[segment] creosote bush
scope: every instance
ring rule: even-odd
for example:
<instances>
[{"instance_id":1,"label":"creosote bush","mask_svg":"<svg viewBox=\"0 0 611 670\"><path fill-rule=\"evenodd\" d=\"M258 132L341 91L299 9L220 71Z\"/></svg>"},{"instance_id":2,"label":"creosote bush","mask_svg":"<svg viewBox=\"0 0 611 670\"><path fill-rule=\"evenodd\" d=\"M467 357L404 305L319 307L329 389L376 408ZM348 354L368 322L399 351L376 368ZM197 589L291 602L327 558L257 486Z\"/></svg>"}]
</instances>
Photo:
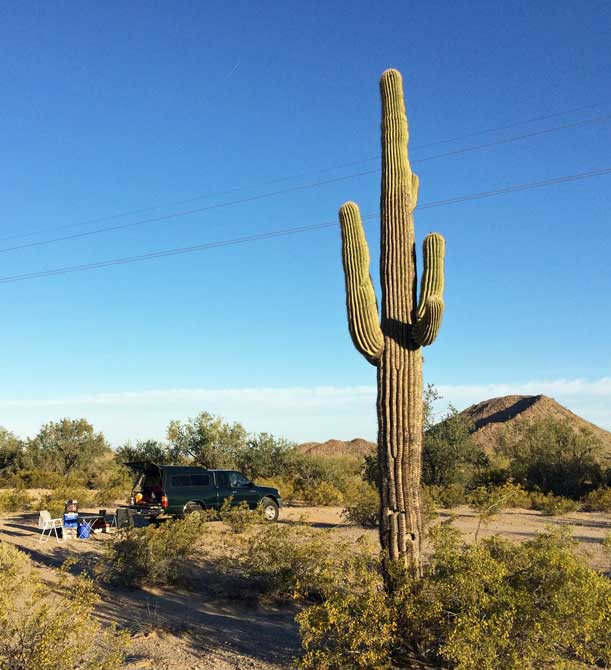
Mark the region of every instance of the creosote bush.
<instances>
[{"instance_id":1,"label":"creosote bush","mask_svg":"<svg viewBox=\"0 0 611 670\"><path fill-rule=\"evenodd\" d=\"M32 499L28 492L22 489L16 488L18 489L8 489L0 491L0 513L7 513L30 510L32 506Z\"/></svg>"},{"instance_id":2,"label":"creosote bush","mask_svg":"<svg viewBox=\"0 0 611 670\"><path fill-rule=\"evenodd\" d=\"M338 588L328 593L323 601L303 611L298 617L303 643L301 670L354 668L358 670L386 670L393 661L395 667L422 667L452 670L575 670L594 666L611 667L611 581L586 566L567 534L548 532L519 545L495 537L467 546L461 543L459 532L443 525L432 531L433 554L420 581L405 575L397 577L398 588L392 596L383 595L381 579L374 571L361 572L361 581L351 589Z\"/></svg>"},{"instance_id":3,"label":"creosote bush","mask_svg":"<svg viewBox=\"0 0 611 670\"><path fill-rule=\"evenodd\" d=\"M242 501L237 505L232 504L233 498L229 496L223 503L218 513L218 518L229 526L234 533L242 533L257 523L263 521L263 516L262 509L251 510L246 502Z\"/></svg>"},{"instance_id":4,"label":"creosote bush","mask_svg":"<svg viewBox=\"0 0 611 670\"><path fill-rule=\"evenodd\" d=\"M579 503L569 498L554 495L550 493L545 494L538 492L532 492L530 495L532 509L540 511L545 515L554 516L559 516L579 510Z\"/></svg>"},{"instance_id":5,"label":"creosote bush","mask_svg":"<svg viewBox=\"0 0 611 670\"><path fill-rule=\"evenodd\" d=\"M92 582L84 577L73 578L63 573L59 588L51 589L35 577L30 560L27 556L10 545L0 542L0 625L2 632L0 639L0 670L118 670L122 667L129 637L127 633L118 633L114 627L102 627L93 616L93 610L98 598ZM77 634L70 624L77 621Z\"/></svg>"},{"instance_id":6,"label":"creosote bush","mask_svg":"<svg viewBox=\"0 0 611 670\"><path fill-rule=\"evenodd\" d=\"M585 511L600 512L611 512L611 488L607 487L592 491L583 499L583 508Z\"/></svg>"},{"instance_id":7,"label":"creosote bush","mask_svg":"<svg viewBox=\"0 0 611 670\"><path fill-rule=\"evenodd\" d=\"M108 545L106 560L100 569L106 581L132 585L144 583L157 584L169 584L178 583L185 579L187 567L194 554L205 527L205 520L195 513L183 519L166 521L158 526L150 525L141 529L129 529L120 531L113 542Z\"/></svg>"},{"instance_id":8,"label":"creosote bush","mask_svg":"<svg viewBox=\"0 0 611 670\"><path fill-rule=\"evenodd\" d=\"M256 584L261 592L278 600L291 600L318 601L347 584L353 583L355 571L361 570L363 574L368 573L377 562L366 539L355 541L330 539L328 531L300 524L264 524L243 544L238 561L239 570Z\"/></svg>"},{"instance_id":9,"label":"creosote bush","mask_svg":"<svg viewBox=\"0 0 611 670\"><path fill-rule=\"evenodd\" d=\"M364 482L354 489L352 500L347 504L343 512L343 516L349 521L353 522L365 528L373 528L379 525L380 498L377 489Z\"/></svg>"}]
</instances>

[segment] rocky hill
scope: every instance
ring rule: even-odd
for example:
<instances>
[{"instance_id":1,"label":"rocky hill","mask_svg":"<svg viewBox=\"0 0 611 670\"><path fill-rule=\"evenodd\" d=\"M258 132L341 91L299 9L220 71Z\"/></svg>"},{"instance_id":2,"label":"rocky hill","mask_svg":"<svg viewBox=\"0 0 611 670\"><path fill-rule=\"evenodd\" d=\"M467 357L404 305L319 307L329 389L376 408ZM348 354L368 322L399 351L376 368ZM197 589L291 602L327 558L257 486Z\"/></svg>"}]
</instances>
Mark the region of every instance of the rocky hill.
<instances>
[{"instance_id":1,"label":"rocky hill","mask_svg":"<svg viewBox=\"0 0 611 670\"><path fill-rule=\"evenodd\" d=\"M543 395L529 396L510 395L486 400L469 407L460 413L472 420L474 428L472 435L474 442L486 453L493 453L502 433L510 432L525 422L537 421L550 418L556 420L568 420L576 430L585 429L591 432L602 443L606 453L611 457L611 433L589 422L575 414L551 398ZM327 457L350 456L362 457L375 451L376 444L359 437L349 441L344 441L332 439L325 442L306 442L297 447L300 452L311 455Z\"/></svg>"},{"instance_id":2,"label":"rocky hill","mask_svg":"<svg viewBox=\"0 0 611 670\"><path fill-rule=\"evenodd\" d=\"M469 418L473 423L474 429L472 435L474 442L486 452L494 451L502 432L510 432L525 422L532 422L548 419L570 422L576 431L584 429L592 433L602 443L606 453L611 454L611 433L589 422L575 414L551 398L543 395L529 396L512 395L489 399L468 407L461 413Z\"/></svg>"}]
</instances>

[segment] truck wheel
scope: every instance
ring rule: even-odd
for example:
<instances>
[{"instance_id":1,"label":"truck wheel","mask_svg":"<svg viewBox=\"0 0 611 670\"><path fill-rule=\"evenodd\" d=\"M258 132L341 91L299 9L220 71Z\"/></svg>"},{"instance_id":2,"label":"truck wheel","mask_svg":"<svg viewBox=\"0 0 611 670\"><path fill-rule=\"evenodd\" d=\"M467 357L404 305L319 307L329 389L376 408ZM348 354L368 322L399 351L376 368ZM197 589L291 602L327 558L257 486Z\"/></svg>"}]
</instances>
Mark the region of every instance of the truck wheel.
<instances>
[{"instance_id":1,"label":"truck wheel","mask_svg":"<svg viewBox=\"0 0 611 670\"><path fill-rule=\"evenodd\" d=\"M195 513L199 515L203 515L204 509L201 504L191 501L184 506L183 515L186 516Z\"/></svg>"},{"instance_id":2,"label":"truck wheel","mask_svg":"<svg viewBox=\"0 0 611 670\"><path fill-rule=\"evenodd\" d=\"M279 508L277 504L273 499L269 498L264 498L261 503L262 508L264 517L266 521L277 521L279 514Z\"/></svg>"}]
</instances>

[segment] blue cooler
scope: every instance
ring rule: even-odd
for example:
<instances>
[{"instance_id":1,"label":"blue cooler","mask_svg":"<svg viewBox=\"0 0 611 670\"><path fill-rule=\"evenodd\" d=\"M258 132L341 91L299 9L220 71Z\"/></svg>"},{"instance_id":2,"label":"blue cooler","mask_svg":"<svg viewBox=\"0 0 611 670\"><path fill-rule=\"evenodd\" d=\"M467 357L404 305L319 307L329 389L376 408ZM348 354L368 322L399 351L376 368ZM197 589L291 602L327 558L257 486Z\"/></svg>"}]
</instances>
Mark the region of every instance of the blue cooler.
<instances>
[{"instance_id":1,"label":"blue cooler","mask_svg":"<svg viewBox=\"0 0 611 670\"><path fill-rule=\"evenodd\" d=\"M78 513L74 512L66 512L63 517L63 528L77 529L78 521Z\"/></svg>"},{"instance_id":2,"label":"blue cooler","mask_svg":"<svg viewBox=\"0 0 611 670\"><path fill-rule=\"evenodd\" d=\"M81 539L88 539L90 536L90 529L88 525L83 523L79 523L78 526L78 538Z\"/></svg>"}]
</instances>

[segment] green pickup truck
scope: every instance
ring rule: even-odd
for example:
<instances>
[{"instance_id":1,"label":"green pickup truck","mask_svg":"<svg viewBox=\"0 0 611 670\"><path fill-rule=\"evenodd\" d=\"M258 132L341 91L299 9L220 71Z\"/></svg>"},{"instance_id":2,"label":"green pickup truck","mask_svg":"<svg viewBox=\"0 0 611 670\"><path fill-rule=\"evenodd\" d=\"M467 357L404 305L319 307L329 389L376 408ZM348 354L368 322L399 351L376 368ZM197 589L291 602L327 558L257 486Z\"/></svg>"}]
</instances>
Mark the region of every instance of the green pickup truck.
<instances>
[{"instance_id":1,"label":"green pickup truck","mask_svg":"<svg viewBox=\"0 0 611 670\"><path fill-rule=\"evenodd\" d=\"M137 475L130 499L130 507L142 515L153 518L165 514L173 516L181 516L193 512L220 509L226 499L230 498L235 506L245 501L252 510L261 506L266 520L273 521L278 519L281 496L276 488L258 486L236 471L230 470L214 470L193 466L161 465L146 461L125 463L125 465Z\"/></svg>"}]
</instances>

